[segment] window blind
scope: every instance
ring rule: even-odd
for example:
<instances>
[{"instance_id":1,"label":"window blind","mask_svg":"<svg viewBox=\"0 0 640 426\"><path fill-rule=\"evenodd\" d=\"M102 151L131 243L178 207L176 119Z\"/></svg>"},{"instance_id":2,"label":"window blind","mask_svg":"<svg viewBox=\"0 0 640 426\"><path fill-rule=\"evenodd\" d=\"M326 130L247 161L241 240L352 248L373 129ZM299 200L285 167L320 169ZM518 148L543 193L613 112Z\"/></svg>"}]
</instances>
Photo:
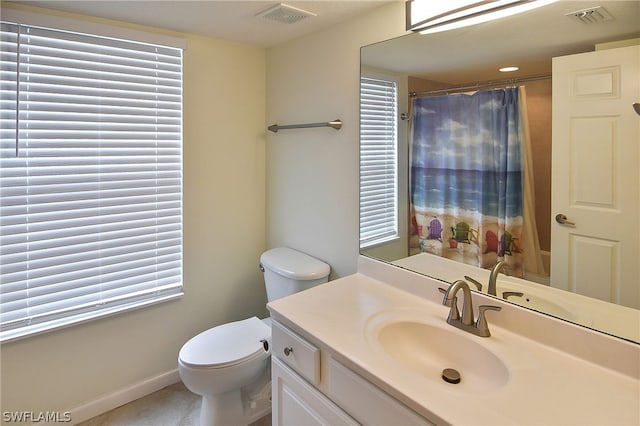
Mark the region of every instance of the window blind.
<instances>
[{"instance_id":1,"label":"window blind","mask_svg":"<svg viewBox=\"0 0 640 426\"><path fill-rule=\"evenodd\" d=\"M1 28L0 233L0 339L6 341L29 334L177 297L182 294L182 50L173 48L3 22Z\"/></svg>"},{"instance_id":2,"label":"window blind","mask_svg":"<svg viewBox=\"0 0 640 426\"><path fill-rule=\"evenodd\" d=\"M362 77L361 81L360 108L360 247L366 247L398 237L397 129L397 105L398 99L396 82Z\"/></svg>"}]
</instances>

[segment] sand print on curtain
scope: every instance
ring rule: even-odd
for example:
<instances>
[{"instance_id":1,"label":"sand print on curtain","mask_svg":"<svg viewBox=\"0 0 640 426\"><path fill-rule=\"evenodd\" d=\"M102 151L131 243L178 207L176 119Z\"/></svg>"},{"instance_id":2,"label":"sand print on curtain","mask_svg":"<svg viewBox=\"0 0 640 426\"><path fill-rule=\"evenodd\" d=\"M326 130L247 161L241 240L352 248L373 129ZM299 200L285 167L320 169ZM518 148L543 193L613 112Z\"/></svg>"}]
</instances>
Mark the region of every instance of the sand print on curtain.
<instances>
[{"instance_id":1,"label":"sand print on curtain","mask_svg":"<svg viewBox=\"0 0 640 426\"><path fill-rule=\"evenodd\" d=\"M499 260L505 260L510 266L510 275L522 275L523 229L522 162L522 129L518 98L518 88L479 91L473 94L458 94L412 99L410 188L413 242L412 252L427 252L484 268L490 268Z\"/></svg>"}]
</instances>

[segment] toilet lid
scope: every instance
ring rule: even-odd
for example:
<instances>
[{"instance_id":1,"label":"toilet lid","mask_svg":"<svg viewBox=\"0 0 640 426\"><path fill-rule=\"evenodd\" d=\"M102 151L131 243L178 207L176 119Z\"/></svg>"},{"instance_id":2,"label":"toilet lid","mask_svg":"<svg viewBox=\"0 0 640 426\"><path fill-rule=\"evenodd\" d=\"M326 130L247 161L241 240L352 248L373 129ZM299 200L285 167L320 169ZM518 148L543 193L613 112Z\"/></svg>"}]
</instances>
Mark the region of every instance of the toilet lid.
<instances>
[{"instance_id":1,"label":"toilet lid","mask_svg":"<svg viewBox=\"0 0 640 426\"><path fill-rule=\"evenodd\" d=\"M237 364L264 352L262 340L271 336L271 329L262 321L256 317L252 317L245 320L228 323L207 330L191 338L180 350L179 357L183 363L196 367L223 367Z\"/></svg>"}]
</instances>

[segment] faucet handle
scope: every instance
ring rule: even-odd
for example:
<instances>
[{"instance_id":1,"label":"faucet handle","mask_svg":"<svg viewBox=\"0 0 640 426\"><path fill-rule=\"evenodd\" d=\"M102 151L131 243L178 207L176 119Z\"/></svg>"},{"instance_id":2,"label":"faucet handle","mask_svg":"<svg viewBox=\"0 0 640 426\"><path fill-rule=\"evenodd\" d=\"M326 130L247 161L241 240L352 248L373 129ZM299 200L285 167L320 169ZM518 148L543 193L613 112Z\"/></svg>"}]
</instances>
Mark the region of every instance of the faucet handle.
<instances>
[{"instance_id":1,"label":"faucet handle","mask_svg":"<svg viewBox=\"0 0 640 426\"><path fill-rule=\"evenodd\" d=\"M448 321L456 321L461 319L460 314L457 303L457 297L454 297L451 301L451 307L448 318Z\"/></svg>"},{"instance_id":2,"label":"faucet handle","mask_svg":"<svg viewBox=\"0 0 640 426\"><path fill-rule=\"evenodd\" d=\"M460 313L457 304L457 296L452 299L448 301L447 300L446 296L447 290L443 288L439 287L438 289L441 293L445 294L445 298L443 300L442 304L451 308L449 315L448 320L459 320L460 318Z\"/></svg>"},{"instance_id":3,"label":"faucet handle","mask_svg":"<svg viewBox=\"0 0 640 426\"><path fill-rule=\"evenodd\" d=\"M480 305L479 308L478 318L476 324L476 328L478 331L478 335L482 337L488 337L491 335L488 326L488 321L487 323L485 312L489 310L500 311L502 308L498 306L486 305Z\"/></svg>"},{"instance_id":4,"label":"faucet handle","mask_svg":"<svg viewBox=\"0 0 640 426\"><path fill-rule=\"evenodd\" d=\"M516 297L523 297L525 293L513 291L505 291L502 293L503 299L508 300L508 298L513 296Z\"/></svg>"}]
</instances>

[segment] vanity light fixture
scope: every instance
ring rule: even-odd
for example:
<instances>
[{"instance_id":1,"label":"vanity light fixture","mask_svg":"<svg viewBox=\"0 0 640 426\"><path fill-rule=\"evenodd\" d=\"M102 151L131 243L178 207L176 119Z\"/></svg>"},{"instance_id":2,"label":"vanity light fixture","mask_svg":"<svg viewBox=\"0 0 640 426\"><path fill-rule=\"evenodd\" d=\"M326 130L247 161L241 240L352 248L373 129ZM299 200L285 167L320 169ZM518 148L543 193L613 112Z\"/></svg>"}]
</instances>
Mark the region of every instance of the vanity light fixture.
<instances>
[{"instance_id":1,"label":"vanity light fixture","mask_svg":"<svg viewBox=\"0 0 640 426\"><path fill-rule=\"evenodd\" d=\"M502 72L514 72L519 70L519 67L515 66L509 66L500 68L499 67L499 71Z\"/></svg>"},{"instance_id":2,"label":"vanity light fixture","mask_svg":"<svg viewBox=\"0 0 640 426\"><path fill-rule=\"evenodd\" d=\"M424 34L444 31L476 24L502 18L553 3L558 0L487 0L483 1L473 0L450 0L444 1L422 0L407 0L406 5L406 29Z\"/></svg>"}]
</instances>

